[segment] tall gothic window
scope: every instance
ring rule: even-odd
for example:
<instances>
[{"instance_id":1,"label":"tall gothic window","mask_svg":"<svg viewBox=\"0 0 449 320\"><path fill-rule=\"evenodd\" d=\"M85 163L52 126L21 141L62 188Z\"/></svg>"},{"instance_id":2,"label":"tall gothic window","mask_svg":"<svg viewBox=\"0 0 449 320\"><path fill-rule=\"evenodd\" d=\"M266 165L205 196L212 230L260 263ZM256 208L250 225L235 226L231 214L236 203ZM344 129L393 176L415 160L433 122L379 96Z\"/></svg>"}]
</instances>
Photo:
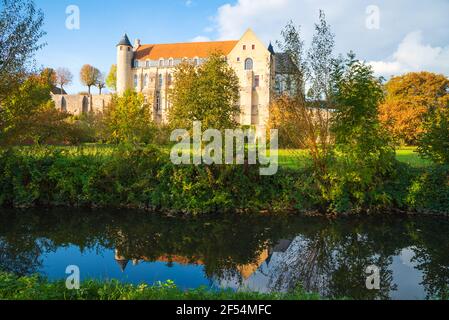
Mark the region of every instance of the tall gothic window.
<instances>
[{"instance_id":1,"label":"tall gothic window","mask_svg":"<svg viewBox=\"0 0 449 320\"><path fill-rule=\"evenodd\" d=\"M251 58L247 58L245 61L245 70L253 70L253 60Z\"/></svg>"}]
</instances>

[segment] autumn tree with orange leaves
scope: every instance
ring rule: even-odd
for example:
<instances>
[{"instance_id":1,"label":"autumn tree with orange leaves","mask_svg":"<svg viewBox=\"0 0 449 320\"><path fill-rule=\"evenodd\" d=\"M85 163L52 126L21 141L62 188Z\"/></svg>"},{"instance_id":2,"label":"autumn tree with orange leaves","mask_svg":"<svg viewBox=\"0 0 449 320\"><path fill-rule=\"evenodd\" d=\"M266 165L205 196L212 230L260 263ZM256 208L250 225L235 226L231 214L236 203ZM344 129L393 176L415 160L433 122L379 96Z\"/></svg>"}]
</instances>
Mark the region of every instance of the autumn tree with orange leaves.
<instances>
[{"instance_id":1,"label":"autumn tree with orange leaves","mask_svg":"<svg viewBox=\"0 0 449 320\"><path fill-rule=\"evenodd\" d=\"M387 129L391 132L398 142L410 145L416 145L421 134L424 133L424 122L427 112L447 107L449 103L449 79L443 75L427 72L415 72L395 77L385 84L386 96L385 102L379 108L381 121Z\"/></svg>"}]
</instances>

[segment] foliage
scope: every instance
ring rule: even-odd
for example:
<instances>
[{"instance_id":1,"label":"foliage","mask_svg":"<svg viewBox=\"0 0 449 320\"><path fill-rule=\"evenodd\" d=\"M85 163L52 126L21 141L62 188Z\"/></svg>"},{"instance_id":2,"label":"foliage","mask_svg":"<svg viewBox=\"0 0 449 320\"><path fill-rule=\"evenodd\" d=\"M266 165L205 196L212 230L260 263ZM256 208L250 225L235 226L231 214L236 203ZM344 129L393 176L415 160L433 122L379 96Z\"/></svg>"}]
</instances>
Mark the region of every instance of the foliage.
<instances>
[{"instance_id":1,"label":"foliage","mask_svg":"<svg viewBox=\"0 0 449 320\"><path fill-rule=\"evenodd\" d=\"M38 10L32 0L0 0L0 98L0 106L3 106L3 100L21 84L29 71L34 53L44 46L39 40L46 34L41 30L44 23L44 16L41 10Z\"/></svg>"},{"instance_id":2,"label":"foliage","mask_svg":"<svg viewBox=\"0 0 449 320\"><path fill-rule=\"evenodd\" d=\"M61 95L62 94L64 86L66 85L70 85L71 84L73 79L73 75L68 68L58 68L56 71L56 79L55 83L57 83L60 87L61 91Z\"/></svg>"},{"instance_id":3,"label":"foliage","mask_svg":"<svg viewBox=\"0 0 449 320\"><path fill-rule=\"evenodd\" d=\"M172 210L176 212L197 213L222 212L240 210L284 209L290 206L288 194L292 191L287 189L289 182L287 175L281 174L275 177L261 177L257 166L178 166L171 163L168 153L152 147L130 149L122 146L107 154L100 150L92 154L81 147L78 151L71 149L33 148L4 151L0 157L0 204L13 206L60 205L98 207L129 207L166 210Z\"/></svg>"},{"instance_id":4,"label":"foliage","mask_svg":"<svg viewBox=\"0 0 449 320\"><path fill-rule=\"evenodd\" d=\"M347 170L348 174L341 174L332 181L333 191L330 195L319 189L313 172L310 168L290 170L281 168L275 176L259 176L258 166L178 166L171 163L167 150L148 146L144 148L129 148L124 146L104 147L92 147L64 148L36 147L16 148L0 152L0 206L26 207L43 206L71 206L131 208L139 208L166 212L196 214L243 211L256 212L262 210L281 212L295 208L300 211L342 211L383 207L414 210L416 206L408 198L412 183L428 172L427 168L412 169L407 165L395 165L396 175L385 175L382 184L375 177L371 185L359 179L359 172L353 173L340 162L334 166L335 172ZM442 212L449 212L448 202L441 201ZM425 186L432 190L443 190L441 182L433 187ZM421 193L421 202L434 200ZM369 168L360 172L365 175L372 173Z\"/></svg>"},{"instance_id":5,"label":"foliage","mask_svg":"<svg viewBox=\"0 0 449 320\"><path fill-rule=\"evenodd\" d=\"M418 141L418 151L423 158L431 159L433 162L441 164L449 164L449 99L445 108L438 109L431 111L429 111L423 125L424 133L421 134Z\"/></svg>"},{"instance_id":6,"label":"foliage","mask_svg":"<svg viewBox=\"0 0 449 320\"><path fill-rule=\"evenodd\" d=\"M106 86L110 89L114 91L118 90L117 89L117 65L115 64L114 63L111 67L107 77L106 78Z\"/></svg>"},{"instance_id":7,"label":"foliage","mask_svg":"<svg viewBox=\"0 0 449 320\"><path fill-rule=\"evenodd\" d=\"M318 176L324 176L326 169L326 160L332 152L332 139L329 132L331 117L332 102L330 94L334 43L334 36L331 32L330 27L326 21L324 13L320 10L319 23L315 25L315 31L309 51L305 52L304 45L300 35L300 29L289 22L281 33L283 40L277 44L287 56L284 62L287 72L280 81L285 83L290 90L275 100L270 109L269 127L278 128L282 145L295 148L306 148L311 156L314 168Z\"/></svg>"},{"instance_id":8,"label":"foliage","mask_svg":"<svg viewBox=\"0 0 449 320\"><path fill-rule=\"evenodd\" d=\"M170 125L174 128L182 128L187 129L192 128L192 121L202 121L204 128L225 129L230 129L236 127L235 115L239 112L239 107L235 104L238 100L239 90L239 82L234 70L229 66L220 53L212 53L204 63L197 67L187 62L182 63L177 66L174 75L174 85L170 92L170 98L171 106L168 117Z\"/></svg>"},{"instance_id":9,"label":"foliage","mask_svg":"<svg viewBox=\"0 0 449 320\"><path fill-rule=\"evenodd\" d=\"M82 84L88 87L88 94L90 95L92 86L96 86L98 82L101 73L98 69L90 65L86 64L85 66L84 64L80 71L80 80Z\"/></svg>"},{"instance_id":10,"label":"foliage","mask_svg":"<svg viewBox=\"0 0 449 320\"><path fill-rule=\"evenodd\" d=\"M30 129L38 125L35 120L36 116L46 109L51 100L50 91L52 84L45 69L42 74L31 75L18 89L10 93L7 98L3 101L2 108L2 116L0 126L1 133L0 140L0 144L20 143L31 138L30 133Z\"/></svg>"},{"instance_id":11,"label":"foliage","mask_svg":"<svg viewBox=\"0 0 449 320\"><path fill-rule=\"evenodd\" d=\"M331 210L338 212L356 210L361 210L367 207L389 205L391 200L384 187L389 180L395 177L396 166L394 149L389 135L382 129L378 117L378 106L384 97L380 80L374 77L372 68L355 59L354 54L349 54L347 59L339 63L335 69L333 95L337 107L333 117L332 131L335 136L335 158L330 161L327 185L322 187L325 191L324 198L328 199Z\"/></svg>"},{"instance_id":12,"label":"foliage","mask_svg":"<svg viewBox=\"0 0 449 320\"><path fill-rule=\"evenodd\" d=\"M141 284L137 286L129 284L123 284L115 280L104 282L91 280L85 281L80 285L80 290L67 290L64 281L51 282L39 276L30 276L18 277L11 274L2 272L0 275L0 299L5 300L318 300L321 298L316 294L311 294L300 290L287 294L278 293L264 294L252 292L235 292L231 290L211 291L204 287L192 290L181 290L170 280L163 283L160 282L152 286L145 284Z\"/></svg>"},{"instance_id":13,"label":"foliage","mask_svg":"<svg viewBox=\"0 0 449 320\"><path fill-rule=\"evenodd\" d=\"M443 75L436 74L428 72L413 72L400 76L394 77L385 85L386 95L385 101L380 107L380 118L383 124L393 135L397 140L407 144L417 145L419 136L427 130L424 126L427 113L448 106L449 102L449 79Z\"/></svg>"},{"instance_id":14,"label":"foliage","mask_svg":"<svg viewBox=\"0 0 449 320\"><path fill-rule=\"evenodd\" d=\"M128 90L121 96L115 95L108 107L104 115L104 126L106 132L104 136L108 138L108 142L115 143L149 143L153 137L154 129L154 125L151 118L151 111L142 94Z\"/></svg>"},{"instance_id":15,"label":"foliage","mask_svg":"<svg viewBox=\"0 0 449 320\"><path fill-rule=\"evenodd\" d=\"M420 172L414 177L410 185L406 200L408 207L414 210L430 213L434 212L443 213L448 211L449 199L449 166L439 166L437 165Z\"/></svg>"}]
</instances>

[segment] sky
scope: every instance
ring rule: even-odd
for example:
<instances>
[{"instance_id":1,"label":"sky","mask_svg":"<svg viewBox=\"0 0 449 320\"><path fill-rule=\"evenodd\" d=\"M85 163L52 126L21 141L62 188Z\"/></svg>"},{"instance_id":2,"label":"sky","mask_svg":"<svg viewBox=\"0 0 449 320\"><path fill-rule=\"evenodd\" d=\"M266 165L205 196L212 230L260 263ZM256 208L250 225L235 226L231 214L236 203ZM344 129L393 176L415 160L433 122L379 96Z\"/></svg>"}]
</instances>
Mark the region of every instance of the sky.
<instances>
[{"instance_id":1,"label":"sky","mask_svg":"<svg viewBox=\"0 0 449 320\"><path fill-rule=\"evenodd\" d=\"M301 26L302 38L309 44L320 9L324 11L336 37L336 54L344 54L352 50L357 54L358 58L371 64L377 75L387 78L407 72L425 70L449 75L449 0L239 0L34 0L45 16L44 30L48 33L42 40L48 44L35 55L37 66L57 68L68 67L74 75L73 84L66 89L70 94L87 90L79 83L79 69L86 63L93 65L106 74L116 59L116 45L126 31L132 42L137 38L143 43L161 43L239 39L247 28L252 28L266 45L279 39L281 29L290 20ZM76 18L79 8L79 29Z\"/></svg>"}]
</instances>

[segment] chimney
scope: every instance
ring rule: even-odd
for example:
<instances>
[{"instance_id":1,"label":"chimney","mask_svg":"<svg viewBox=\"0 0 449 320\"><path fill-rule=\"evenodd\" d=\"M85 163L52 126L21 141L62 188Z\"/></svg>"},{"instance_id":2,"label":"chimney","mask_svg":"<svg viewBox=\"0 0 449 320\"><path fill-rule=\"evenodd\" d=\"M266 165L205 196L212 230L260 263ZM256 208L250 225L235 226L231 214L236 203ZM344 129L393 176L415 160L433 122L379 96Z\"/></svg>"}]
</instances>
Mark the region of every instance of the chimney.
<instances>
[{"instance_id":1,"label":"chimney","mask_svg":"<svg viewBox=\"0 0 449 320\"><path fill-rule=\"evenodd\" d=\"M134 46L134 50L138 49L141 45L140 39L135 39Z\"/></svg>"}]
</instances>

